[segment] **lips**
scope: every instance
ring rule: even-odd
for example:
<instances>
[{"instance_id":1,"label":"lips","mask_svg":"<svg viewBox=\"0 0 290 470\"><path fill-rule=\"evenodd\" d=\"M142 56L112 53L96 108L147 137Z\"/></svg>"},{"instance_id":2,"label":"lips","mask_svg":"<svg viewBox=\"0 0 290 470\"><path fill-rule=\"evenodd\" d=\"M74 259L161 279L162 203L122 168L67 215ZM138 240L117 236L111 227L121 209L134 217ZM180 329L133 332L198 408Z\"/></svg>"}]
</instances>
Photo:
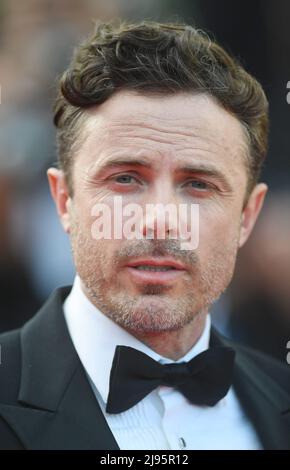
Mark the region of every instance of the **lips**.
<instances>
[{"instance_id":1,"label":"lips","mask_svg":"<svg viewBox=\"0 0 290 470\"><path fill-rule=\"evenodd\" d=\"M166 268L178 270L184 270L186 269L185 265L177 261L170 258L142 258L144 259L133 260L135 261L131 261L126 265L129 267L135 268L145 266L156 268L156 269L161 268Z\"/></svg>"},{"instance_id":2,"label":"lips","mask_svg":"<svg viewBox=\"0 0 290 470\"><path fill-rule=\"evenodd\" d=\"M186 269L185 265L177 261L170 258L144 258L130 261L125 267L133 279L137 282L153 284L166 284L177 280L181 276L185 273Z\"/></svg>"}]
</instances>

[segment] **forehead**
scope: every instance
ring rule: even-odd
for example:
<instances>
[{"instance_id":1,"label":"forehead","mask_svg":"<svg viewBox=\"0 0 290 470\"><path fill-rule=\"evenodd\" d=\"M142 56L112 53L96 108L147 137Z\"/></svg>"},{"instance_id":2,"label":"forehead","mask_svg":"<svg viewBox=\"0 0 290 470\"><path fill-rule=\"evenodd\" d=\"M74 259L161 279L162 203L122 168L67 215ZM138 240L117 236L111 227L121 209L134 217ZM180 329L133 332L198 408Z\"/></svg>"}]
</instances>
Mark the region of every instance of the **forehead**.
<instances>
[{"instance_id":1,"label":"forehead","mask_svg":"<svg viewBox=\"0 0 290 470\"><path fill-rule=\"evenodd\" d=\"M173 166L184 159L196 158L205 162L215 160L216 165L227 166L233 170L244 163L247 150L246 138L242 126L238 120L216 103L212 97L202 94L182 93L162 96L142 95L129 91L122 91L117 93L101 105L93 107L86 111L86 117L82 132L81 156L75 160L80 163L90 165L105 163L108 158L126 154L130 157L129 151L142 156L151 157L156 165L166 163L167 167Z\"/></svg>"}]
</instances>

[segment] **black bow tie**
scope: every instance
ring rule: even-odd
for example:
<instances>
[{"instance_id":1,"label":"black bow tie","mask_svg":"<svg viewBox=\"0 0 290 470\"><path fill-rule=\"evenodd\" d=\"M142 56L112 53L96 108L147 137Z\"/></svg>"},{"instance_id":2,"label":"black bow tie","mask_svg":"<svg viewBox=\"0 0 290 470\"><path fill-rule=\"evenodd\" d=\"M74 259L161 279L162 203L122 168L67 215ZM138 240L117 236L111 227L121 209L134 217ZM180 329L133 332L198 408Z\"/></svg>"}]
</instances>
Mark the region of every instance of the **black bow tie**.
<instances>
[{"instance_id":1,"label":"black bow tie","mask_svg":"<svg viewBox=\"0 0 290 470\"><path fill-rule=\"evenodd\" d=\"M173 387L180 391L192 404L213 406L226 395L231 384L235 353L233 349L226 347L217 347L211 348L196 356L188 362L161 364L140 351L130 347L117 345L110 374L110 387L106 409L107 413L120 413L135 405L153 390L162 384Z\"/></svg>"}]
</instances>

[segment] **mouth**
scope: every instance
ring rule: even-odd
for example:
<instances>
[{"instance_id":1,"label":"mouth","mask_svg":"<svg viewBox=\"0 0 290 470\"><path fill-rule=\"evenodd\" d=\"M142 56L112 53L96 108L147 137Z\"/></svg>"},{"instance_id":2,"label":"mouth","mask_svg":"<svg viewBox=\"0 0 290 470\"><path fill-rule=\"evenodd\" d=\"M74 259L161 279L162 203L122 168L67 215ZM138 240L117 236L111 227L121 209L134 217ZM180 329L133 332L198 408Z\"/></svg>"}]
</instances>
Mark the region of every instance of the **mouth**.
<instances>
[{"instance_id":1,"label":"mouth","mask_svg":"<svg viewBox=\"0 0 290 470\"><path fill-rule=\"evenodd\" d=\"M159 284L164 284L175 281L186 272L186 267L181 263L171 259L167 258L150 258L145 259L140 259L129 262L125 267L133 279L137 282L152 284L158 283Z\"/></svg>"}]
</instances>

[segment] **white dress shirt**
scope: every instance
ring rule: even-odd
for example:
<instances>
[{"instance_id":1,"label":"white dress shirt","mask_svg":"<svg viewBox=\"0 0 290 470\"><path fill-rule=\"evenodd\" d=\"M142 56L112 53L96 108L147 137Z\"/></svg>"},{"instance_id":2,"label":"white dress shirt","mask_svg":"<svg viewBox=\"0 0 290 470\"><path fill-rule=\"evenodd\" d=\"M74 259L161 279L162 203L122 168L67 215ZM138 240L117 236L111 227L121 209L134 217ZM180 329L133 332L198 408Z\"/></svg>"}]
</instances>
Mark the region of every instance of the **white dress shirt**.
<instances>
[{"instance_id":1,"label":"white dress shirt","mask_svg":"<svg viewBox=\"0 0 290 470\"><path fill-rule=\"evenodd\" d=\"M133 407L119 414L111 414L106 412L106 405L109 389L109 380L111 367L116 345L126 345L143 352L160 363L167 363L188 361L209 347L209 342L211 322L210 315L207 316L205 328L200 338L190 351L177 361L161 356L111 320L94 306L82 291L80 279L76 276L72 290L64 303L64 314L72 341L85 370L106 420L121 450L143 449L148 450L201 450L206 449L247 450L262 449L261 444L253 427L243 412L235 393L231 387L227 395L214 406L197 406L192 404L178 391L172 387L160 386L149 394Z\"/></svg>"}]
</instances>

